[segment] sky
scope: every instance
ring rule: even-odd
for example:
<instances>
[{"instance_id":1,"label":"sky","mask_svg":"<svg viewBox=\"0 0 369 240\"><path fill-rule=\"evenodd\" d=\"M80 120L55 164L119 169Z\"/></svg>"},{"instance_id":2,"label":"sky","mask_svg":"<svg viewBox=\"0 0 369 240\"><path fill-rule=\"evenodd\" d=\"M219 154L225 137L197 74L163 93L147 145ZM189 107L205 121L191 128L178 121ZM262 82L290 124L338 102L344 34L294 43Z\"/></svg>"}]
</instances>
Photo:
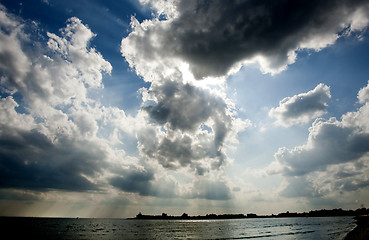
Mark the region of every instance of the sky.
<instances>
[{"instance_id":1,"label":"sky","mask_svg":"<svg viewBox=\"0 0 369 240\"><path fill-rule=\"evenodd\" d=\"M299 1L243 0L238 1L174 0L64 0L0 0L0 216L74 217L133 217L138 213L180 215L185 211L188 215L238 213L270 214L289 211L294 212L334 208L353 209L369 206L369 0L303 0Z\"/></svg>"}]
</instances>

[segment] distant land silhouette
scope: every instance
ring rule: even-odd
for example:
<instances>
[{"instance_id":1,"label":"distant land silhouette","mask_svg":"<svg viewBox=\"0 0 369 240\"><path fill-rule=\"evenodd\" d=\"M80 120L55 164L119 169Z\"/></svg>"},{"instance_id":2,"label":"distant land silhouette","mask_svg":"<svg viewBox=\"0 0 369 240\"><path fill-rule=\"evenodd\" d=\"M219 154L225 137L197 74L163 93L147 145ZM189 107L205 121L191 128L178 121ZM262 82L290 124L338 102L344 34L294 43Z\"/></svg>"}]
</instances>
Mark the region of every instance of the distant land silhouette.
<instances>
[{"instance_id":1,"label":"distant land silhouette","mask_svg":"<svg viewBox=\"0 0 369 240\"><path fill-rule=\"evenodd\" d=\"M222 214L218 215L213 213L204 215L190 216L186 213L184 213L180 216L171 216L163 212L161 215L145 215L141 213L137 214L135 218L129 218L132 219L160 219L167 220L174 219L172 220L179 219L228 219L251 218L270 218L293 217L322 217L345 216L354 216L369 215L369 209L364 208L360 208L355 210L344 210L340 208L339 209L325 210L327 209L317 210L313 210L308 212L304 212L300 213L286 211L288 212L283 213L268 215L259 215L252 213L246 214Z\"/></svg>"}]
</instances>

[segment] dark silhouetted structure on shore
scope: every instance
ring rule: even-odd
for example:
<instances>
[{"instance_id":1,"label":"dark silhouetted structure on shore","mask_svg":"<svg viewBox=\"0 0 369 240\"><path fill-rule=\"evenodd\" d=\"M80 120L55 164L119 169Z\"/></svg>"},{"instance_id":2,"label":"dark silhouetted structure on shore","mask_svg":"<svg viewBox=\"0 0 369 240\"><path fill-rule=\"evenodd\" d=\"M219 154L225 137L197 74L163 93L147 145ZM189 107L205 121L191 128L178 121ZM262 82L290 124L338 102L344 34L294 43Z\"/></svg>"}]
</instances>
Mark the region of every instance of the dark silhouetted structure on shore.
<instances>
[{"instance_id":1,"label":"dark silhouetted structure on shore","mask_svg":"<svg viewBox=\"0 0 369 240\"><path fill-rule=\"evenodd\" d=\"M363 208L362 208L355 210L342 210L340 207L339 209L325 210L327 209L317 210L311 211L307 213L306 212L300 213L294 212L296 213L291 213L287 211L286 213L280 213L275 217L324 217L343 216L354 216L365 215L369 214L369 209Z\"/></svg>"},{"instance_id":2,"label":"dark silhouetted structure on shore","mask_svg":"<svg viewBox=\"0 0 369 240\"><path fill-rule=\"evenodd\" d=\"M306 212L300 213L294 212L292 213L288 211L284 213L280 213L276 215L272 214L273 215L259 215L252 213L246 215L242 214L224 214L218 215L214 213L210 214L194 216L190 216L186 213L184 213L180 216L171 216L163 212L161 215L144 215L140 212L134 219L160 219L165 220L188 219L228 219L251 218L270 218L293 217L322 217L345 216L352 216L369 215L369 209L362 208L355 210L342 210L340 207L339 209L325 210L327 209L317 210Z\"/></svg>"}]
</instances>

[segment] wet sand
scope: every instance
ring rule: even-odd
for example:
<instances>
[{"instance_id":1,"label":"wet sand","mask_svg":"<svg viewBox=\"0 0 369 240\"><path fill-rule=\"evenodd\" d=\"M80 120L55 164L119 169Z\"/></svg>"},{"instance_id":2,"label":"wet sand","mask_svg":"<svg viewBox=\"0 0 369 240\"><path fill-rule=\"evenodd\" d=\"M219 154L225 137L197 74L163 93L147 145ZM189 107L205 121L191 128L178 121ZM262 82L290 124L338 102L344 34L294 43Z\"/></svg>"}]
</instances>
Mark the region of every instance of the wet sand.
<instances>
[{"instance_id":1,"label":"wet sand","mask_svg":"<svg viewBox=\"0 0 369 240\"><path fill-rule=\"evenodd\" d=\"M348 233L344 239L345 240L369 240L369 215L364 215L366 216L359 216L354 218L357 220L357 225L355 228L355 229Z\"/></svg>"}]
</instances>

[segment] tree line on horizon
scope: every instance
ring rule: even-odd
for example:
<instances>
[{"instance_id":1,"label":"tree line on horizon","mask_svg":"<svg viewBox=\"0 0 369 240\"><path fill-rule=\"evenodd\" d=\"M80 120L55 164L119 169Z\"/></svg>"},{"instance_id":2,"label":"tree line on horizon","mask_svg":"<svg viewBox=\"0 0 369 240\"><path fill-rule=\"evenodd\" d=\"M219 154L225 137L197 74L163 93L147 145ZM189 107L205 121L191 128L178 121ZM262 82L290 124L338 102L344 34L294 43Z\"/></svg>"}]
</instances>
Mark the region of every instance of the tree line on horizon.
<instances>
[{"instance_id":1,"label":"tree line on horizon","mask_svg":"<svg viewBox=\"0 0 369 240\"><path fill-rule=\"evenodd\" d=\"M359 208L355 210L345 210L338 208L339 209L325 210L327 209L316 210L312 210L308 212L304 212L300 213L296 212L289 212L289 211L282 213L267 215L258 215L253 213L245 214L239 213L241 214L222 214L218 215L213 213L204 215L190 216L186 213L184 213L180 216L172 216L165 213L160 214L162 215L145 215L140 212L134 219L225 219L248 218L267 218L276 217L274 218L283 217L322 217L345 216L352 216L369 215L369 209L363 208Z\"/></svg>"}]
</instances>

